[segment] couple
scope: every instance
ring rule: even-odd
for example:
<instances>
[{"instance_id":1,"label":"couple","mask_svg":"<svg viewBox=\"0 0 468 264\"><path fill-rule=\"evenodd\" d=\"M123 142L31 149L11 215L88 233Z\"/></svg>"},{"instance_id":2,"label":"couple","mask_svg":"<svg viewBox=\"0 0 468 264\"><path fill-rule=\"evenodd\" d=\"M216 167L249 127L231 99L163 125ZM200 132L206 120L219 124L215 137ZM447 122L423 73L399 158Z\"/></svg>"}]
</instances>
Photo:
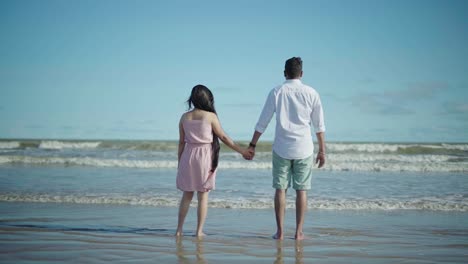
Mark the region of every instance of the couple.
<instances>
[{"instance_id":1,"label":"couple","mask_svg":"<svg viewBox=\"0 0 468 264\"><path fill-rule=\"evenodd\" d=\"M181 236L184 222L195 191L197 193L198 203L196 236L204 236L203 228L207 213L208 194L215 186L215 179L220 147L219 140L248 160L253 159L257 142L262 134L266 129L274 113L276 113L276 126L272 157L273 169L273 186L276 190L274 201L277 227L277 231L273 238L282 240L284 236L283 228L286 204L286 191L291 185L296 191L296 228L295 239L300 240L304 238L303 230L304 219L307 206L307 195L306 191L310 189L312 169L314 163L311 125L315 130L319 146L315 161L320 169L325 164L325 152L323 112L319 95L315 90L301 82L302 73L302 60L298 56L286 60L284 74L286 80L283 84L274 88L269 94L257 124L251 141L247 149L242 148L226 135L216 114L213 95L209 89L202 85L198 85L193 88L188 103L190 111L182 115L179 125L179 135L177 186L183 193L179 209L176 236Z\"/></svg>"}]
</instances>

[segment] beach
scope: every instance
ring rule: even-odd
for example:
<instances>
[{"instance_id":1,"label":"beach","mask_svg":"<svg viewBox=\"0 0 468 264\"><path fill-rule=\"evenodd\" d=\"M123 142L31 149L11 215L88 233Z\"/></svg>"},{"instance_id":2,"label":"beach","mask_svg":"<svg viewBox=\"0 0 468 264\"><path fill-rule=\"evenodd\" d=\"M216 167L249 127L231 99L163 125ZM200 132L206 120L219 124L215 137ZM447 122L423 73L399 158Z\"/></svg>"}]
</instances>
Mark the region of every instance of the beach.
<instances>
[{"instance_id":1,"label":"beach","mask_svg":"<svg viewBox=\"0 0 468 264\"><path fill-rule=\"evenodd\" d=\"M177 208L112 205L90 205L39 203L0 203L2 218L0 226L0 251L2 263L48 263L52 262L97 263L236 263L240 261L251 263L465 263L468 256L468 232L467 213L442 213L411 211L373 212L336 211L332 210L309 210L304 230L308 238L303 241L293 241L294 221L294 210L288 210L286 217L286 238L283 242L270 239L274 229L274 215L272 210L243 210L210 208L206 225L206 237L199 239L193 236L196 222L195 209L191 210L187 218L185 236L179 239L174 237Z\"/></svg>"},{"instance_id":2,"label":"beach","mask_svg":"<svg viewBox=\"0 0 468 264\"><path fill-rule=\"evenodd\" d=\"M0 263L201 263L346 263L465 263L468 258L468 144L330 143L326 169L313 171L312 188L308 193L308 209L304 230L307 239L298 243L293 239L295 223L294 192L288 191L284 242L271 239L275 229L273 202L274 191L271 187L271 145L261 145L254 161L248 162L232 152L222 149L215 191L210 192L208 217L205 226L206 237L198 240L194 235L196 224L196 198L186 220L184 236L178 240L174 235L177 219L177 208L181 195L175 186L176 164L176 142L98 141L3 140L0 145Z\"/></svg>"}]
</instances>

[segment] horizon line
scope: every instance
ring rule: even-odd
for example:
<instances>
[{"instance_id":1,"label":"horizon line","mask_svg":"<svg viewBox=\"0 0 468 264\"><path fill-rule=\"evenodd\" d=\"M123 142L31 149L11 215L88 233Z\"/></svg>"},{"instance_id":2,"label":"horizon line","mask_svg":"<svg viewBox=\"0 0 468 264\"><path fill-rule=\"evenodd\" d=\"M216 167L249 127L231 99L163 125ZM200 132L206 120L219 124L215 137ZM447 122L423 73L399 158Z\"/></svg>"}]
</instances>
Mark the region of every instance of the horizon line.
<instances>
[{"instance_id":1,"label":"horizon line","mask_svg":"<svg viewBox=\"0 0 468 264\"><path fill-rule=\"evenodd\" d=\"M166 142L178 142L178 139L140 139L136 138L132 139L116 138L6 138L0 137L0 141L72 141L76 142L93 141L143 141ZM329 140L324 143L349 143L372 144L429 144L468 144L468 142L456 141L378 141L344 140ZM273 140L259 140L259 142L269 143L273 143ZM238 140L234 142L249 143L250 140ZM316 142L314 139L314 143Z\"/></svg>"}]
</instances>

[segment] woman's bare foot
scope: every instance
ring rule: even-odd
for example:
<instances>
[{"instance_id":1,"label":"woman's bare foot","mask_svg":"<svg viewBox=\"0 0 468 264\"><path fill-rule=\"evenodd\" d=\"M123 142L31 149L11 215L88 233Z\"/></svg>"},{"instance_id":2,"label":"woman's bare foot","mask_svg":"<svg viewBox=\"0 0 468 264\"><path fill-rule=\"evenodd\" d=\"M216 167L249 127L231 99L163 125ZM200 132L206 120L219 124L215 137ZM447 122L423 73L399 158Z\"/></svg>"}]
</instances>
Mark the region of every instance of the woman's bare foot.
<instances>
[{"instance_id":1,"label":"woman's bare foot","mask_svg":"<svg viewBox=\"0 0 468 264\"><path fill-rule=\"evenodd\" d=\"M298 240L304 240L305 238L304 233L302 232L298 232L297 234L296 232L295 239Z\"/></svg>"},{"instance_id":2,"label":"woman's bare foot","mask_svg":"<svg viewBox=\"0 0 468 264\"><path fill-rule=\"evenodd\" d=\"M283 240L283 234L281 232L277 232L276 234L271 237L274 239L279 240Z\"/></svg>"}]
</instances>

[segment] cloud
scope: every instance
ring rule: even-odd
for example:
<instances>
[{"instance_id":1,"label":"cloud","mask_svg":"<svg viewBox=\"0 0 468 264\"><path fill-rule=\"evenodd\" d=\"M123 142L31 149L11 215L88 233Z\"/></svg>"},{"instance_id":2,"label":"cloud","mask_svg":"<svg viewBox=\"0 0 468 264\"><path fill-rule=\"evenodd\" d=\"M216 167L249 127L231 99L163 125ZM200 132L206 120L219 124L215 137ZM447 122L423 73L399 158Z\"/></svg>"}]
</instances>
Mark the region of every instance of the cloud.
<instances>
[{"instance_id":1,"label":"cloud","mask_svg":"<svg viewBox=\"0 0 468 264\"><path fill-rule=\"evenodd\" d=\"M386 90L379 92L364 92L354 96L350 100L352 105L357 107L367 113L373 113L385 115L406 115L415 113L415 111L411 109L411 105L416 101L427 101L436 97L437 93L449 88L448 84L444 82L418 82L416 83L409 83L404 89Z\"/></svg>"},{"instance_id":2,"label":"cloud","mask_svg":"<svg viewBox=\"0 0 468 264\"><path fill-rule=\"evenodd\" d=\"M133 120L117 120L112 122L111 125L112 125L115 127L137 126L152 125L150 126L156 125L160 123L160 121L152 119L135 119Z\"/></svg>"},{"instance_id":3,"label":"cloud","mask_svg":"<svg viewBox=\"0 0 468 264\"><path fill-rule=\"evenodd\" d=\"M420 100L424 100L434 98L437 93L444 90L449 88L448 84L444 82L419 82L415 83L409 83L405 89L399 90L384 91L383 95L391 98L392 99L406 101Z\"/></svg>"},{"instance_id":4,"label":"cloud","mask_svg":"<svg viewBox=\"0 0 468 264\"><path fill-rule=\"evenodd\" d=\"M435 124L430 126L420 127L414 127L409 129L409 135L413 138L418 139L418 141L427 141L450 142L466 142L468 138L467 137L465 132L467 127L460 123L459 124L449 125L443 125Z\"/></svg>"},{"instance_id":5,"label":"cloud","mask_svg":"<svg viewBox=\"0 0 468 264\"><path fill-rule=\"evenodd\" d=\"M348 99L337 95L337 94L326 92L322 92L324 93L320 93L320 97L323 99L325 98L329 98L333 100L343 102L348 100Z\"/></svg>"},{"instance_id":6,"label":"cloud","mask_svg":"<svg viewBox=\"0 0 468 264\"><path fill-rule=\"evenodd\" d=\"M155 125L160 123L160 121L156 120L148 119L144 119L146 120L141 120L138 122L139 124L148 125Z\"/></svg>"},{"instance_id":7,"label":"cloud","mask_svg":"<svg viewBox=\"0 0 468 264\"><path fill-rule=\"evenodd\" d=\"M442 105L442 106L439 113L437 114L443 118L453 118L457 120L460 120L464 122L468 120L468 103L464 102L447 102Z\"/></svg>"},{"instance_id":8,"label":"cloud","mask_svg":"<svg viewBox=\"0 0 468 264\"><path fill-rule=\"evenodd\" d=\"M239 108L255 108L263 106L260 104L262 103L242 103L234 104L236 103L232 103L228 104L222 104L220 105L224 107Z\"/></svg>"},{"instance_id":9,"label":"cloud","mask_svg":"<svg viewBox=\"0 0 468 264\"><path fill-rule=\"evenodd\" d=\"M103 130L107 132L120 133L133 133L137 134L154 133L161 133L166 131L162 129L150 128L141 128L135 127L131 128L127 127L110 127L112 128L105 129Z\"/></svg>"},{"instance_id":10,"label":"cloud","mask_svg":"<svg viewBox=\"0 0 468 264\"><path fill-rule=\"evenodd\" d=\"M61 127L61 129L67 131L71 131L76 129L78 128L70 125L65 125Z\"/></svg>"},{"instance_id":11,"label":"cloud","mask_svg":"<svg viewBox=\"0 0 468 264\"><path fill-rule=\"evenodd\" d=\"M376 80L372 78L363 78L365 79L361 79L357 81L360 85L361 84L367 85L372 84L376 82Z\"/></svg>"},{"instance_id":12,"label":"cloud","mask_svg":"<svg viewBox=\"0 0 468 264\"><path fill-rule=\"evenodd\" d=\"M443 111L440 113L445 114L468 115L468 103L464 102L447 102L443 104Z\"/></svg>"},{"instance_id":13,"label":"cloud","mask_svg":"<svg viewBox=\"0 0 468 264\"><path fill-rule=\"evenodd\" d=\"M367 113L373 114L388 115L407 115L415 112L400 104L396 104L394 100L390 100L386 97L379 94L374 94L368 93L366 94L361 94L357 96L354 96L351 100L352 105L358 107L363 111Z\"/></svg>"},{"instance_id":14,"label":"cloud","mask_svg":"<svg viewBox=\"0 0 468 264\"><path fill-rule=\"evenodd\" d=\"M117 120L113 122L113 124L118 126L123 125L125 125L127 122L124 120Z\"/></svg>"},{"instance_id":15,"label":"cloud","mask_svg":"<svg viewBox=\"0 0 468 264\"><path fill-rule=\"evenodd\" d=\"M243 90L244 90L243 88L231 86L217 86L212 89L210 88L214 94L215 100L219 92L220 93L227 94L238 93Z\"/></svg>"},{"instance_id":16,"label":"cloud","mask_svg":"<svg viewBox=\"0 0 468 264\"><path fill-rule=\"evenodd\" d=\"M44 125L40 124L27 124L29 125L25 125L24 128L29 129L44 129L45 127Z\"/></svg>"},{"instance_id":17,"label":"cloud","mask_svg":"<svg viewBox=\"0 0 468 264\"><path fill-rule=\"evenodd\" d=\"M374 132L377 133L392 133L393 131L389 129L385 128L376 128L371 130Z\"/></svg>"}]
</instances>

